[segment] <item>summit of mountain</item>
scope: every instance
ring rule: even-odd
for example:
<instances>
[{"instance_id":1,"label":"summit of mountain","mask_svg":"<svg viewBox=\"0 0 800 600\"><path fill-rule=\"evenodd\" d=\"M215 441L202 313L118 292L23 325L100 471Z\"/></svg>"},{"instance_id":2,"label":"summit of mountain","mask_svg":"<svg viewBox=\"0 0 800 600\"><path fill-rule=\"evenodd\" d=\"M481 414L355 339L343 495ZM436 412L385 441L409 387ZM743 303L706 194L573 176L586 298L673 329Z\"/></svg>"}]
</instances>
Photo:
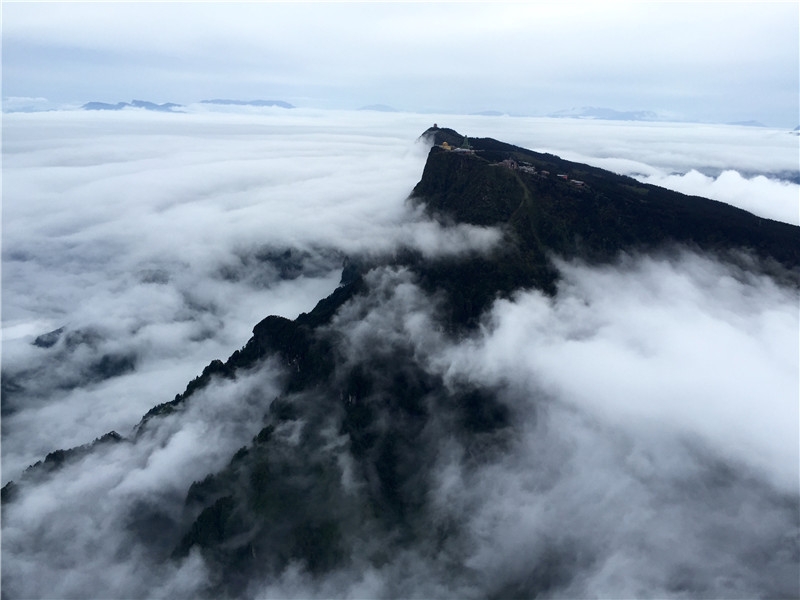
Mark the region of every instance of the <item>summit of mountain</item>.
<instances>
[{"instance_id":1,"label":"summit of mountain","mask_svg":"<svg viewBox=\"0 0 800 600\"><path fill-rule=\"evenodd\" d=\"M420 181L414 188L412 199L423 203L431 214L446 214L455 221L487 226L509 224L519 237L547 252L589 260L613 258L619 252L655 250L669 244L689 244L705 251L720 252L745 249L764 259L773 259L790 268L800 266L800 249L796 226L763 218L724 203L701 197L686 195L599 168L566 160L551 154L537 152L488 138L467 138L452 129L433 127L422 133L433 145ZM466 139L471 151L460 151Z\"/></svg>"}]
</instances>

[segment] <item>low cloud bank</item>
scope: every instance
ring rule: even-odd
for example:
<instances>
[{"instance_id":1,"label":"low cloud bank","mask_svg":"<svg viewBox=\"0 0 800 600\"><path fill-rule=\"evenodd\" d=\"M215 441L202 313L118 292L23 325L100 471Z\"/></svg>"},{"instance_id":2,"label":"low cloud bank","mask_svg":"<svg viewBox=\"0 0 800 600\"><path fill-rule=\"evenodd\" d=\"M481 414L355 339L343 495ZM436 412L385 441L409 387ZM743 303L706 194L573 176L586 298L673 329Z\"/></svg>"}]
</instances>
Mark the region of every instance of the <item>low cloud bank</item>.
<instances>
[{"instance_id":1,"label":"low cloud bank","mask_svg":"<svg viewBox=\"0 0 800 600\"><path fill-rule=\"evenodd\" d=\"M343 432L343 411L335 389L288 395L299 416L274 429L268 446L273 484L296 496L296 507L282 517L290 522L308 512L318 519L335 519L340 542L332 568L312 571L299 559L273 572L280 542L256 538L250 544L265 568L240 588L243 597L468 597L544 595L548 597L630 596L791 597L798 593L797 444L797 294L761 276L687 252L666 257L630 257L604 269L560 263L564 278L554 299L530 291L496 302L479 332L465 339L452 339L439 324L438 299L427 296L406 269L378 268L367 276L368 292L344 305L326 332L337 340L337 373L359 372L374 384L351 401L371 403L371 434L392 442L399 498L415 508L400 518L386 506L376 514L370 507L380 476ZM23 488L21 497L4 510L4 583L17 595L73 597L196 597L214 593L219 565L194 550L184 559L167 559L193 519L184 498L191 482L224 468L237 448L257 435L279 390L281 367L270 362L232 381L218 381L193 397L178 413L151 421L138 437L89 456ZM492 394L508 414L489 428L462 419L471 393ZM406 413L380 401L398 375L419 394L420 412ZM444 390L429 383L441 379Z\"/></svg>"},{"instance_id":2,"label":"low cloud bank","mask_svg":"<svg viewBox=\"0 0 800 600\"><path fill-rule=\"evenodd\" d=\"M3 354L4 483L51 450L79 445L112 429L128 431L150 407L173 397L213 359L224 358L247 342L253 325L271 313L293 318L335 290L345 255L386 255L408 245L427 256L485 250L499 239L496 231L464 226L444 230L404 203L424 165L428 147L413 142L420 129L345 113L341 119L313 112L284 115L208 114L163 115L149 113L99 114L58 112L4 117ZM38 336L56 331L50 348L30 345Z\"/></svg>"},{"instance_id":3,"label":"low cloud bank","mask_svg":"<svg viewBox=\"0 0 800 600\"><path fill-rule=\"evenodd\" d=\"M338 341L336 386L344 386L355 365L373 376L374 429L400 473L397 497L415 508L401 523L379 519L372 503L382 476L343 433L342 400L336 390L289 395L305 413L275 430L268 455L276 466L304 468L325 480L323 491L291 477L280 484L303 492L288 521L304 511L340 523L340 561L317 573L301 560L284 560L269 539L259 540L257 560L280 569L241 583L244 597L781 597L797 597L800 559L798 505L798 292L754 271L688 252L627 258L604 268L559 262L563 277L554 299L529 291L495 303L476 333L454 340L440 322L439 298L426 295L408 269L377 268L367 278L369 292L344 306L326 332ZM246 341L254 324L270 313L294 317L336 288L345 254L387 255L408 245L428 256L485 250L497 241L496 231L462 227L441 229L407 206L404 200L421 173L427 148L409 143L429 124L429 116L328 114L292 110L292 115L103 115L69 114L7 115L4 119L3 348L3 484L51 450L85 443L113 428L126 435L148 408L170 399L212 359L226 357ZM288 367L270 361L234 380L215 380L175 413L152 421L139 434L30 480L3 510L3 584L10 597L199 597L214 590L220 576L213 558L192 549L184 559L168 558L196 518L185 502L190 484L222 469L261 430ZM380 398L399 381L414 391L418 418L402 418ZM456 128L537 148L488 128L503 119L475 118ZM468 410L474 398L491 399L495 425L487 428ZM636 128L616 134L636 148L646 136ZM641 173L656 177L666 166L655 163Z\"/></svg>"},{"instance_id":4,"label":"low cloud bank","mask_svg":"<svg viewBox=\"0 0 800 600\"><path fill-rule=\"evenodd\" d=\"M371 294L344 307L334 323L346 365L397 364L401 357L440 377L453 392L466 388L492 390L511 413L505 425L464 436L448 406L428 397L430 414L424 428L396 425L410 441L395 453L416 465L413 482L424 501L409 518L416 536L405 544L373 532L368 525L356 530L345 567L315 577L299 562L249 590L256 597L654 597L791 597L798 593L798 411L797 291L781 288L770 280L686 251L671 256L623 258L618 264L599 269L577 264L560 263L564 279L554 299L529 291L496 303L479 333L465 340L450 340L437 325L437 300L425 297L408 271L378 270L370 277ZM341 475L357 504L366 485L351 469ZM378 423L397 421L388 405Z\"/></svg>"},{"instance_id":5,"label":"low cloud bank","mask_svg":"<svg viewBox=\"0 0 800 600\"><path fill-rule=\"evenodd\" d=\"M555 302L538 293L522 293L512 301L499 301L492 310L484 336L460 349L447 368L455 374L498 382L508 380L535 387L608 423L646 436L681 435L719 451L720 455L768 475L770 482L789 493L797 490L800 467L797 454L799 413L796 400L799 394L798 290L781 288L768 277L754 275L701 256L688 255L630 260L615 268L596 268L562 263L563 282Z\"/></svg>"},{"instance_id":6,"label":"low cloud bank","mask_svg":"<svg viewBox=\"0 0 800 600\"><path fill-rule=\"evenodd\" d=\"M685 174L651 175L637 178L642 182L656 185L684 193L719 200L760 216L800 226L800 185L783 181L779 181L762 176L746 178L735 171L728 170L715 177L706 176L694 169Z\"/></svg>"},{"instance_id":7,"label":"low cloud bank","mask_svg":"<svg viewBox=\"0 0 800 600\"><path fill-rule=\"evenodd\" d=\"M252 438L260 430L264 408L279 391L276 378L280 370L267 363L255 375L238 377L235 382L217 382L193 396L192 402L179 412L152 421L134 441L120 441L50 473L32 473L33 478L3 510L3 567L4 589L12 597L88 598L93 597L192 597L206 582L207 574L198 556L180 563L168 560L182 525L181 512L190 483L224 467L242 443Z\"/></svg>"}]
</instances>

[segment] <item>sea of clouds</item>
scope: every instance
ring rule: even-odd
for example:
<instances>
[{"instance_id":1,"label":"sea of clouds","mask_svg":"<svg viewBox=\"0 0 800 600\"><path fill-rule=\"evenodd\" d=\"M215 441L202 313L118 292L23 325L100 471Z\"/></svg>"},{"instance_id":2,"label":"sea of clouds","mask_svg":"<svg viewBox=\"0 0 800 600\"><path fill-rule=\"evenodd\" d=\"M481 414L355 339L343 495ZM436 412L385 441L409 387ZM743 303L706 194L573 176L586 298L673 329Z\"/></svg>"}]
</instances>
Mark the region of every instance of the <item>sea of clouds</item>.
<instances>
[{"instance_id":1,"label":"sea of clouds","mask_svg":"<svg viewBox=\"0 0 800 600\"><path fill-rule=\"evenodd\" d=\"M2 483L18 479L25 468L53 450L84 444L113 429L126 437L148 409L175 396L213 359L224 359L248 340L253 325L271 313L293 318L336 289L345 256L386 256L411 246L430 256L488 249L499 240L496 230L435 225L404 202L422 172L429 147L416 139L433 121L474 137L486 136L627 174L647 182L737 205L764 217L798 223L797 137L785 131L731 126L273 109L226 110L195 107L182 114L68 111L3 115L2 358ZM798 294L767 277L688 252L667 256L625 257L605 268L560 263L563 279L555 299L530 291L496 303L469 339L449 340L437 329L434 303L403 274L388 273L381 282L392 301L365 313L350 305L336 323L353 352L376 352L381 343L408 343L430 371L448 380L504 389L519 425L514 444L497 460L467 470L459 443L443 439L435 455L436 486L430 503L460 523L463 544L450 558L467 565L470 575L432 559L429 547L413 548L380 566L354 555L355 568L315 581L294 566L275 581L253 582L254 596L482 596L524 590L526 567L557 547L581 566L580 573L549 592L557 597L675 595L708 586L707 595L734 597L796 593L798 553ZM36 597L179 597L196 595L209 577L199 554L180 563L154 561L148 549L170 545L168 525L163 540L139 540L129 517L141 505L162 507L164 523L177 523L188 485L223 466L259 430L264 404L276 394L280 366L269 364L257 372L201 392L187 412L164 418L138 441L117 444L102 457L90 456L24 491L3 514L3 574L18 594ZM325 452L347 453L334 439Z\"/></svg>"}]
</instances>

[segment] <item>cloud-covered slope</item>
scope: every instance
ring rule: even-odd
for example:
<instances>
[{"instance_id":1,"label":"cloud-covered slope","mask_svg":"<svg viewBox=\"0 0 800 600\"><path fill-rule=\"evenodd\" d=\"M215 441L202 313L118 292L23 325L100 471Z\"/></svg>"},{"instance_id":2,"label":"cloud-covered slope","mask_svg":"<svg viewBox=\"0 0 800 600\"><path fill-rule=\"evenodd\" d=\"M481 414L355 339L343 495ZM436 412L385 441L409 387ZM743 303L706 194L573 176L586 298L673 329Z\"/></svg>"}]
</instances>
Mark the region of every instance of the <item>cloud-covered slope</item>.
<instances>
[{"instance_id":1,"label":"cloud-covered slope","mask_svg":"<svg viewBox=\"0 0 800 600\"><path fill-rule=\"evenodd\" d=\"M474 155L431 149L404 217L376 231L392 233L376 253L373 223L358 240L317 231L336 251L328 257L313 247L244 259L236 272L247 281L263 262L284 276L348 256L336 290L297 318L270 316L258 322L249 341L225 360L215 361L176 398L152 410L133 432L75 453L51 468L34 468L19 480L3 510L3 584L9 596L112 597L588 597L784 597L798 594L797 395L797 229L698 198L687 198L589 167L490 140L473 140ZM64 352L66 332L47 350ZM536 174L500 164L511 158Z\"/></svg>"}]
</instances>

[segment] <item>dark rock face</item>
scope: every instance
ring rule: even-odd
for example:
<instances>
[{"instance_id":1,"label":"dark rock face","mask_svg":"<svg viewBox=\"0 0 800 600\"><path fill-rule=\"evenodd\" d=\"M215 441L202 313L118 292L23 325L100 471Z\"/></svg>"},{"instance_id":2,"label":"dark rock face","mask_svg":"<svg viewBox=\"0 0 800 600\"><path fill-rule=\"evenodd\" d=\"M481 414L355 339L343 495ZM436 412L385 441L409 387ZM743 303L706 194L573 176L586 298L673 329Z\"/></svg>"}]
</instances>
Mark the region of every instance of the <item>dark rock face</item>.
<instances>
[{"instance_id":1,"label":"dark rock face","mask_svg":"<svg viewBox=\"0 0 800 600\"><path fill-rule=\"evenodd\" d=\"M431 308L442 321L445 336L466 336L496 299L530 287L554 295L559 274L552 261L553 255L599 263L613 260L622 252L670 252L684 244L737 261L741 250L753 254L758 267L797 287L800 245L797 228L761 218L717 202L678 194L597 169L488 139L469 139L469 151L455 152L439 146L464 147L465 138L453 130L433 128L423 134L434 142L421 179L410 198L442 221L500 228L504 241L490 253L429 260L410 250L383 262L351 260L346 264L339 289L295 320L270 315L255 326L250 341L225 361L215 360L174 399L154 407L142 418L132 442L159 418L180 409L198 391L216 379L234 379L272 358L285 368L281 395L264 407L264 427L232 457L227 467L192 484L186 494L181 533L172 542L173 561L199 549L215 573L208 594L230 596L246 594L251 578L280 572L293 562L316 576L347 564L355 548L371 535L386 540L383 552L399 552L413 540L451 551L461 543L457 524L432 519L429 498L433 485L432 464L449 435L463 444L473 465L489 460L513 439L515 413L508 400L511 390L490 388L470 382L450 382L432 370L412 339L373 331L366 333L369 352L352 356L346 338L361 322L368 322L372 307L392 300L404 277L416 283L437 305ZM528 571L486 591L495 598L543 595L569 582L592 558L587 551L564 542L555 545ZM104 443L122 441L114 432L88 446L53 453L31 469L38 473L82 452L100 451ZM343 485L343 470L329 449L336 443L345 446L352 460L350 476L360 482L355 491ZM97 367L104 377L129 368L125 358L110 357ZM37 346L52 347L61 338L61 330L37 338ZM16 487L25 481L3 488L3 501L13 501ZM268 259L291 268L290 255L270 255ZM370 558L379 561L380 551L373 550ZM381 288L380 277L394 283Z\"/></svg>"},{"instance_id":2,"label":"dark rock face","mask_svg":"<svg viewBox=\"0 0 800 600\"><path fill-rule=\"evenodd\" d=\"M60 468L67 462L76 460L89 453L95 451L102 452L102 446L121 442L125 439L115 431L111 431L97 438L91 443L64 450L59 449L49 453L43 461L38 461L27 468L23 475L23 481L41 479L51 472ZM2 503L13 500L18 485L10 480L2 489Z\"/></svg>"},{"instance_id":3,"label":"dark rock face","mask_svg":"<svg viewBox=\"0 0 800 600\"><path fill-rule=\"evenodd\" d=\"M59 340L65 329L66 328L62 327L41 335L37 336L33 343L36 346L42 348L49 348L55 345Z\"/></svg>"},{"instance_id":4,"label":"dark rock face","mask_svg":"<svg viewBox=\"0 0 800 600\"><path fill-rule=\"evenodd\" d=\"M792 269L800 263L800 247L794 226L758 217L745 211L717 201L684 195L586 165L570 162L552 155L537 153L490 139L469 139L474 154L449 152L438 147L432 149L421 179L411 197L424 203L432 213L448 215L455 221L484 225L507 224L528 247L591 260L608 260L622 251L653 250L671 243L689 244L709 252L725 252L738 249L750 250L765 259L774 259ZM440 145L445 141L457 149L465 138L448 129L430 129L424 135ZM503 161L514 163L503 167Z\"/></svg>"}]
</instances>

